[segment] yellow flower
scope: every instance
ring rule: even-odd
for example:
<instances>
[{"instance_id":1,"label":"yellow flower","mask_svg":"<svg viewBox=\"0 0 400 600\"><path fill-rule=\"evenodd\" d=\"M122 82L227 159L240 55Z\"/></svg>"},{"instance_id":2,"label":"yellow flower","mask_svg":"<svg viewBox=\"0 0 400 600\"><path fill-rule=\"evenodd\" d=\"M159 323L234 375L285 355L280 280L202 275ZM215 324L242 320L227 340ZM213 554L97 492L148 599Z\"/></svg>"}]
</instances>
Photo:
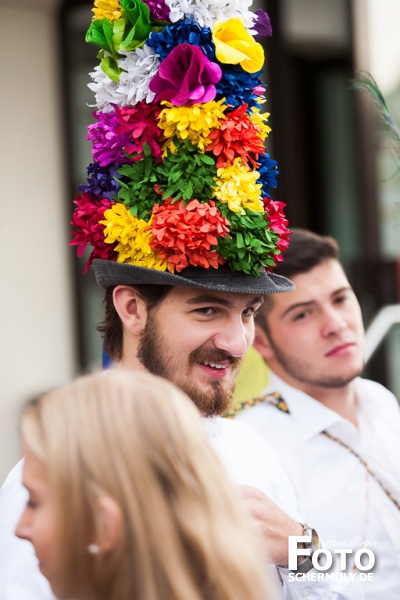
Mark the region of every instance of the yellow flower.
<instances>
[{"instance_id":1,"label":"yellow flower","mask_svg":"<svg viewBox=\"0 0 400 600\"><path fill-rule=\"evenodd\" d=\"M115 250L118 254L117 261L123 263L160 270L166 270L168 266L166 261L162 264L162 259L150 248L150 242L154 239L151 230L151 226L152 218L147 222L132 215L122 203L115 203L112 208L104 212L105 219L99 222L105 226L104 234L106 243L113 244L118 242Z\"/></svg>"},{"instance_id":2,"label":"yellow flower","mask_svg":"<svg viewBox=\"0 0 400 600\"><path fill-rule=\"evenodd\" d=\"M95 0L94 4L95 8L92 9L94 16L92 20L95 20L104 18L111 21L121 18L121 7L118 0Z\"/></svg>"},{"instance_id":3,"label":"yellow flower","mask_svg":"<svg viewBox=\"0 0 400 600\"><path fill-rule=\"evenodd\" d=\"M246 72L253 73L261 70L264 63L264 49L248 32L240 19L232 18L223 23L217 21L213 28L212 35L216 50L216 57L221 63L230 64L240 64Z\"/></svg>"},{"instance_id":4,"label":"yellow flower","mask_svg":"<svg viewBox=\"0 0 400 600\"><path fill-rule=\"evenodd\" d=\"M217 170L216 187L214 190L214 196L222 203L228 204L229 209L235 212L244 213L243 207L258 212L263 212L264 208L261 193L262 185L256 182L260 175L258 171L252 170L243 165L242 159L238 157L233 163Z\"/></svg>"},{"instance_id":5,"label":"yellow flower","mask_svg":"<svg viewBox=\"0 0 400 600\"><path fill-rule=\"evenodd\" d=\"M158 124L160 128L164 130L164 137L169 138L164 147L169 147L173 153L174 149L171 139L175 136L182 140L187 139L201 151L203 151L209 142L208 136L211 130L220 127L219 119L223 119L226 106L223 106L225 99L218 101L212 101L202 104L196 104L189 106L175 106L166 101L162 102L165 107L161 112L158 118Z\"/></svg>"},{"instance_id":6,"label":"yellow flower","mask_svg":"<svg viewBox=\"0 0 400 600\"><path fill-rule=\"evenodd\" d=\"M259 108L253 106L250 116L251 121L259 132L261 137L263 141L267 138L272 128L267 125L267 121L271 113L261 113Z\"/></svg>"}]
</instances>

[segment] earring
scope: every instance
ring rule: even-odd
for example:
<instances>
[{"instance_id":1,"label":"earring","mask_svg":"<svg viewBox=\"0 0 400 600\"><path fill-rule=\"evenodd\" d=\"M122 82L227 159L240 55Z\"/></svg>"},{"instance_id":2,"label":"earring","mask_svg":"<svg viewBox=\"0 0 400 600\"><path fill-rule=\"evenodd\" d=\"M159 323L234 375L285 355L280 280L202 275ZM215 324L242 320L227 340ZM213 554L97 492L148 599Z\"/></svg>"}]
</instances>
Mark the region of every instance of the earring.
<instances>
[{"instance_id":1,"label":"earring","mask_svg":"<svg viewBox=\"0 0 400 600\"><path fill-rule=\"evenodd\" d=\"M95 555L100 553L100 549L98 545L93 543L94 544L89 544L88 548L87 549L89 554Z\"/></svg>"}]
</instances>

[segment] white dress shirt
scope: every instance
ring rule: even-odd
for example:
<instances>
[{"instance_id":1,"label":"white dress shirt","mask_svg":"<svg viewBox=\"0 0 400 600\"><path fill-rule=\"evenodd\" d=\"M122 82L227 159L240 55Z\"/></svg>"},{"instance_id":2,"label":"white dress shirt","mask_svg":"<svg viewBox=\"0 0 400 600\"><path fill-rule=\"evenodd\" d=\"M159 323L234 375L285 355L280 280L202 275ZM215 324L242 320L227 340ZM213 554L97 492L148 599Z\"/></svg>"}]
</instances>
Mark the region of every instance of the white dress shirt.
<instances>
[{"instance_id":1,"label":"white dress shirt","mask_svg":"<svg viewBox=\"0 0 400 600\"><path fill-rule=\"evenodd\" d=\"M251 407L238 414L235 419L248 425L270 442L278 454L298 496L298 509L324 540L324 546L330 548L349 548L360 549L365 541L376 557L376 563L372 570L374 580L362 582L365 598L373 600L398 600L400 596L400 511L385 494L373 477L367 475L366 468L349 451L321 433L325 430L347 444L361 456L400 502L400 411L396 398L380 384L360 378L355 380L358 427L351 423L306 394L290 386L271 372L270 382L262 395L277 391L286 401L290 415L266 403Z\"/></svg>"},{"instance_id":2,"label":"white dress shirt","mask_svg":"<svg viewBox=\"0 0 400 600\"><path fill-rule=\"evenodd\" d=\"M296 497L288 478L271 446L243 424L220 418L204 419L206 430L212 445L235 483L252 486L270 496L278 505L295 519L300 520L296 507ZM0 600L54 600L47 582L38 569L37 560L30 544L15 537L14 533L15 525L26 501L26 493L22 485L22 461L11 472L0 492ZM326 582L288 581L288 574L281 571L283 584L281 597L285 600L300 600L306 597L310 600L362 600L363 596L358 585Z\"/></svg>"}]
</instances>

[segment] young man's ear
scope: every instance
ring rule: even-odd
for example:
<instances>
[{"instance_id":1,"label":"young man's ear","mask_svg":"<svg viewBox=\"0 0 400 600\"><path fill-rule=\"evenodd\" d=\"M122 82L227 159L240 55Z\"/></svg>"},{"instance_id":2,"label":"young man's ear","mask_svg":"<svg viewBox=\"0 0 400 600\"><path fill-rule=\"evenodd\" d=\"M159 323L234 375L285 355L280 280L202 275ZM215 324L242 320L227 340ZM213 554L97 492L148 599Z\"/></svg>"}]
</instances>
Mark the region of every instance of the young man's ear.
<instances>
[{"instance_id":1,"label":"young man's ear","mask_svg":"<svg viewBox=\"0 0 400 600\"><path fill-rule=\"evenodd\" d=\"M145 326L147 318L147 308L145 303L140 297L135 289L130 286L120 285L115 288L113 292L113 301L115 309L119 316L124 326L132 333L139 336L142 332Z\"/></svg>"},{"instance_id":2,"label":"young man's ear","mask_svg":"<svg viewBox=\"0 0 400 600\"><path fill-rule=\"evenodd\" d=\"M253 343L254 348L259 352L264 359L268 362L268 360L274 357L274 354L270 344L268 336L264 329L259 325L256 324L255 329L255 335Z\"/></svg>"},{"instance_id":3,"label":"young man's ear","mask_svg":"<svg viewBox=\"0 0 400 600\"><path fill-rule=\"evenodd\" d=\"M96 532L96 538L93 543L89 545L89 552L96 553L107 553L113 550L117 545L121 537L123 522L121 509L113 497L103 496L97 500L95 510ZM97 549L93 552L92 547Z\"/></svg>"}]
</instances>

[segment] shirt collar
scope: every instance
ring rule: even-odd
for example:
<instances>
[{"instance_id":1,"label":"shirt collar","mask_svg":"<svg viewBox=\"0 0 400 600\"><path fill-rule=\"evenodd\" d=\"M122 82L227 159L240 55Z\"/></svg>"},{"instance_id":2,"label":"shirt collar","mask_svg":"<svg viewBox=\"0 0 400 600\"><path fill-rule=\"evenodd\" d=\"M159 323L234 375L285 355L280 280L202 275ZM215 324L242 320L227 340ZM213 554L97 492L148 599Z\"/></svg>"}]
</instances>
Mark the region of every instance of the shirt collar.
<instances>
[{"instance_id":1,"label":"shirt collar","mask_svg":"<svg viewBox=\"0 0 400 600\"><path fill-rule=\"evenodd\" d=\"M270 370L269 375L269 383L265 391L269 393L276 391L283 397L296 424L296 429L303 440L307 441L336 424L343 424L347 427L356 428L351 423L307 394L291 386L285 382Z\"/></svg>"}]
</instances>

